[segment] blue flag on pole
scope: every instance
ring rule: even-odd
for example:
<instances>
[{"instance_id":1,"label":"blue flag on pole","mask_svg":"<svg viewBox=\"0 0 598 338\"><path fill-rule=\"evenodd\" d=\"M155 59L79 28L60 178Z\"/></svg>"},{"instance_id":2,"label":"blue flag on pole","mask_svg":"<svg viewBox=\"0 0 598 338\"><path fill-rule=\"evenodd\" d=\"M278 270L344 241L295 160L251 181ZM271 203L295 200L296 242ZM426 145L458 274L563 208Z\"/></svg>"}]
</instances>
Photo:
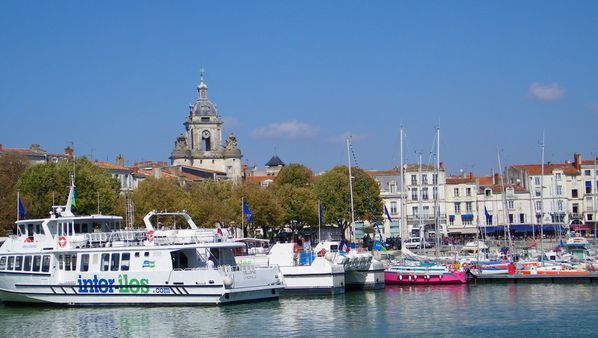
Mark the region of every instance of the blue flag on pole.
<instances>
[{"instance_id":1,"label":"blue flag on pole","mask_svg":"<svg viewBox=\"0 0 598 338\"><path fill-rule=\"evenodd\" d=\"M319 207L319 224L323 224L323 207L321 203L321 202L318 201Z\"/></svg>"},{"instance_id":2,"label":"blue flag on pole","mask_svg":"<svg viewBox=\"0 0 598 338\"><path fill-rule=\"evenodd\" d=\"M489 223L490 215L488 212L487 208L485 206L484 208L484 209L486 220L487 225Z\"/></svg>"},{"instance_id":3,"label":"blue flag on pole","mask_svg":"<svg viewBox=\"0 0 598 338\"><path fill-rule=\"evenodd\" d=\"M252 222L251 220L251 216L252 216L251 212L246 203L244 199L243 201L243 213L247 218L247 220L250 224Z\"/></svg>"},{"instance_id":4,"label":"blue flag on pole","mask_svg":"<svg viewBox=\"0 0 598 338\"><path fill-rule=\"evenodd\" d=\"M392 219L390 215L386 206L385 204L384 206L384 210L387 217L390 222L392 222Z\"/></svg>"},{"instance_id":5,"label":"blue flag on pole","mask_svg":"<svg viewBox=\"0 0 598 338\"><path fill-rule=\"evenodd\" d=\"M26 213L22 202L20 196L18 198L18 216L19 220L25 219L26 217Z\"/></svg>"}]
</instances>

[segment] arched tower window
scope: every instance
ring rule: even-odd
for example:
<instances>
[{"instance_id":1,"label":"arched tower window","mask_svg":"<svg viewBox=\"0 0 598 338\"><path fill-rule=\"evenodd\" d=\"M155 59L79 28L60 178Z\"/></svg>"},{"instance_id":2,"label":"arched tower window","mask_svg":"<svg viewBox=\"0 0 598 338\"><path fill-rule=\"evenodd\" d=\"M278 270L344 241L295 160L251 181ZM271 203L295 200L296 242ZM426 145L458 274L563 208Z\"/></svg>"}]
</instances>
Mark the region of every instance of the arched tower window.
<instances>
[{"instance_id":1,"label":"arched tower window","mask_svg":"<svg viewBox=\"0 0 598 338\"><path fill-rule=\"evenodd\" d=\"M206 151L211 151L211 135L210 131L206 130L205 129L202 133L202 148Z\"/></svg>"}]
</instances>

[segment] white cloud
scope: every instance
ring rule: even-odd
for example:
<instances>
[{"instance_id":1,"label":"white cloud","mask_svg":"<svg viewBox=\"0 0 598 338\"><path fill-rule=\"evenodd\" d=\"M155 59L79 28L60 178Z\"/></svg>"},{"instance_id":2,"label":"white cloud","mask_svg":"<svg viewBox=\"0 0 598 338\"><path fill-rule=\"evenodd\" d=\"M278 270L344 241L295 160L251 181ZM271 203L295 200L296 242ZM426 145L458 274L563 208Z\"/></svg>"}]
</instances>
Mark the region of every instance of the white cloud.
<instances>
[{"instance_id":1,"label":"white cloud","mask_svg":"<svg viewBox=\"0 0 598 338\"><path fill-rule=\"evenodd\" d=\"M270 123L267 127L257 128L252 131L252 136L258 138L286 138L313 137L319 133L319 128L310 125L306 123L294 120L280 123Z\"/></svg>"},{"instance_id":2,"label":"white cloud","mask_svg":"<svg viewBox=\"0 0 598 338\"><path fill-rule=\"evenodd\" d=\"M342 134L328 138L328 142L333 143L345 143L347 138L350 138L352 142L358 141L362 141L368 139L368 135L364 134L353 134L350 132L346 132Z\"/></svg>"},{"instance_id":3,"label":"white cloud","mask_svg":"<svg viewBox=\"0 0 598 338\"><path fill-rule=\"evenodd\" d=\"M240 121L234 117L223 117L222 120L224 124L224 127L228 128L233 129L239 128L241 125Z\"/></svg>"},{"instance_id":4,"label":"white cloud","mask_svg":"<svg viewBox=\"0 0 598 338\"><path fill-rule=\"evenodd\" d=\"M546 101L544 102L555 101L560 99L565 96L566 90L561 87L558 83L554 82L555 83L549 84L532 83L529 88L529 94L534 98L540 101Z\"/></svg>"}]
</instances>

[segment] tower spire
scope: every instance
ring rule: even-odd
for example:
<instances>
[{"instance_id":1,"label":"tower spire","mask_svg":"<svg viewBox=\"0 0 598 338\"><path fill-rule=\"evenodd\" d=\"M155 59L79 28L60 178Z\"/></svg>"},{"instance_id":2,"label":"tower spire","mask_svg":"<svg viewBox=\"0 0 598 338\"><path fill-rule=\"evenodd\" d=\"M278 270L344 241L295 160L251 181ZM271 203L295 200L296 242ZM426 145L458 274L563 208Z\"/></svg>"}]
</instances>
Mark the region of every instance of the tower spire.
<instances>
[{"instance_id":1,"label":"tower spire","mask_svg":"<svg viewBox=\"0 0 598 338\"><path fill-rule=\"evenodd\" d=\"M203 66L201 66L200 71L200 82L197 88L200 100L207 100L207 88L208 88L204 81L204 78L205 70Z\"/></svg>"}]
</instances>

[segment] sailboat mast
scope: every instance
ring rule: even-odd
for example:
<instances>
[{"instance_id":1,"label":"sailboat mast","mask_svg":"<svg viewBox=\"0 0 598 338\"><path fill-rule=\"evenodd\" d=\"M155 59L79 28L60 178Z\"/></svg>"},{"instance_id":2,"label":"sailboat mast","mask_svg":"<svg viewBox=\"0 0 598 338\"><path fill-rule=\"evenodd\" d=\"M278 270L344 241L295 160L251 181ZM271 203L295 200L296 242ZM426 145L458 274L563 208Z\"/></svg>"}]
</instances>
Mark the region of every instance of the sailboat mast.
<instances>
[{"instance_id":1,"label":"sailboat mast","mask_svg":"<svg viewBox=\"0 0 598 338\"><path fill-rule=\"evenodd\" d=\"M594 196L595 210L598 210L598 180L596 179L596 175L598 171L597 167L598 161L598 155L594 154L594 163L593 180L593 184L595 184L594 189ZM596 233L597 228L598 220L594 220L594 248L596 248L597 240L597 231Z\"/></svg>"},{"instance_id":2,"label":"sailboat mast","mask_svg":"<svg viewBox=\"0 0 598 338\"><path fill-rule=\"evenodd\" d=\"M508 215L508 205L506 196L506 192L504 180L504 174L502 171L502 166L500 156L500 151L497 154L498 157L499 171L501 186L503 209L503 215L504 213L506 227L505 228L505 244L507 244L510 250L512 248L512 244L510 230L510 221Z\"/></svg>"},{"instance_id":3,"label":"sailboat mast","mask_svg":"<svg viewBox=\"0 0 598 338\"><path fill-rule=\"evenodd\" d=\"M352 178L353 180L352 173L351 165L350 146L350 142L349 138L346 139L347 149L348 162L349 182L350 190L351 212L351 241L355 240L354 235L355 237L355 227L354 206L354 200L353 193Z\"/></svg>"},{"instance_id":4,"label":"sailboat mast","mask_svg":"<svg viewBox=\"0 0 598 338\"><path fill-rule=\"evenodd\" d=\"M419 230L420 246L420 250L422 249L425 238L425 227L423 223L423 219L422 188L422 156L420 152L418 163L418 182L419 186L418 191L418 206Z\"/></svg>"},{"instance_id":5,"label":"sailboat mast","mask_svg":"<svg viewBox=\"0 0 598 338\"><path fill-rule=\"evenodd\" d=\"M405 197L404 180L404 170L403 147L403 135L404 131L401 126L400 133L400 166L399 170L400 172L400 190L401 188L400 204L401 222L400 227L401 239L403 242L406 237L407 233L406 214L405 209L405 201L406 195Z\"/></svg>"},{"instance_id":6,"label":"sailboat mast","mask_svg":"<svg viewBox=\"0 0 598 338\"><path fill-rule=\"evenodd\" d=\"M543 135L541 146L541 166L540 189L540 251L542 256L541 259L542 265L544 265L544 260L543 237L543 230L544 202L543 204L544 190L544 133Z\"/></svg>"},{"instance_id":7,"label":"sailboat mast","mask_svg":"<svg viewBox=\"0 0 598 338\"><path fill-rule=\"evenodd\" d=\"M434 198L434 204L435 226L435 248L436 258L440 255L439 249L440 243L439 230L440 214L438 184L440 168L440 148L439 144L440 140L440 128L437 128L436 146L436 156L435 171L436 179L433 178L434 184L433 192Z\"/></svg>"}]
</instances>

